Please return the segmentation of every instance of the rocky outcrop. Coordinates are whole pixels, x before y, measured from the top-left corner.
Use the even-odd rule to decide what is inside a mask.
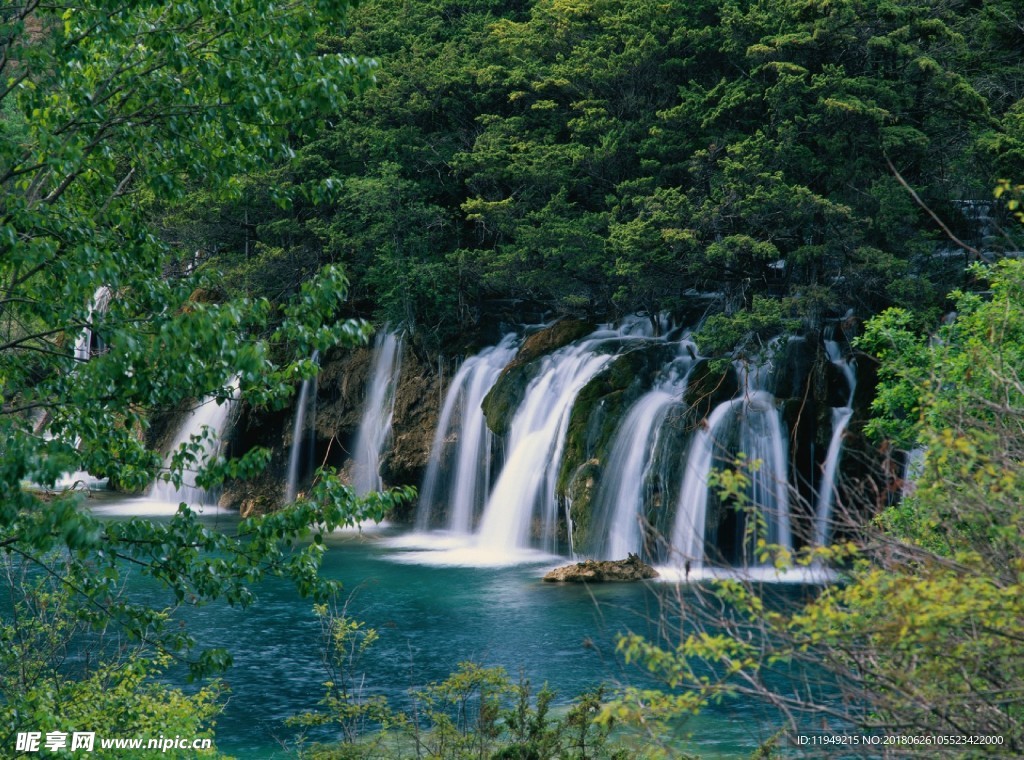
[[[406,344],[402,361],[402,371],[396,392],[391,442],[381,464],[381,474],[386,486],[419,485],[428,460],[435,427],[448,380],[455,371],[454,363],[417,351]],[[373,351],[369,346],[352,350],[330,352],[323,361],[318,379],[315,420],[307,418],[306,425],[314,428],[313,462],[303,462],[307,473],[324,464],[344,470],[362,417],[368,381],[373,368]],[[232,454],[241,455],[256,445],[270,449],[272,456],[267,470],[256,479],[227,482],[220,500],[221,506],[236,508],[245,516],[270,512],[282,506],[289,455],[293,441],[294,409],[272,412],[245,407],[232,434]]]
[[[592,501],[595,482],[599,477],[615,433],[629,407],[648,389],[660,369],[671,359],[674,349],[662,343],[655,343],[628,352],[620,356],[586,385],[577,397],[570,417],[556,491],[559,498],[567,500],[570,505],[574,531],[573,540],[580,546],[591,546]]]
[[[257,478],[246,480],[233,480],[226,484],[218,502],[221,507],[238,509],[241,517],[245,518],[266,514],[280,508],[283,491],[281,479],[274,476],[270,473],[266,473]]]
[[[626,560],[590,560],[557,568],[547,573],[542,579],[546,582],[627,582],[645,580],[658,577],[657,571],[645,563],[635,554],[630,554]]]
[[[488,427],[496,435],[502,436],[506,434],[515,412],[522,400],[528,385],[541,368],[538,359],[583,337],[593,331],[594,324],[576,319],[563,319],[527,337],[514,358],[504,370],[493,387],[484,399],[482,406]]]
[[[567,318],[558,321],[550,326],[528,336],[523,343],[513,360],[509,365],[509,369],[528,363],[567,345],[585,336],[594,330],[594,324],[583,320]]]
[[[388,485],[409,484],[418,486],[422,483],[448,382],[456,370],[456,366],[446,367],[439,371],[438,362],[418,355],[408,348],[403,359],[402,372],[396,394],[393,421],[392,444],[382,463],[381,476]]]
[[[456,368],[435,356],[422,355],[408,344],[404,347],[399,383],[396,392],[392,428],[392,442],[384,456],[381,467],[381,475],[386,485],[419,485],[426,466],[434,433],[447,385]],[[319,380],[316,425],[318,448],[337,447],[337,451],[327,452],[327,460],[336,464],[347,458],[362,418],[367,386],[373,363],[373,351],[364,347],[337,356],[331,355],[324,363]]]

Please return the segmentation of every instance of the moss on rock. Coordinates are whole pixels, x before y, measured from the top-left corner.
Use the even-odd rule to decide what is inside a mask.
[[[594,324],[577,319],[564,319],[527,337],[515,357],[505,368],[482,402],[482,407],[488,427],[495,435],[503,436],[507,433],[513,417],[523,399],[527,387],[540,370],[539,359],[583,337],[593,331]]]
[[[575,547],[585,546],[591,531],[592,511],[589,507],[593,498],[594,489],[600,474],[601,468],[599,462],[595,459],[591,459],[577,467],[570,477],[566,487],[566,497],[570,505],[570,516],[572,520],[573,542]]]

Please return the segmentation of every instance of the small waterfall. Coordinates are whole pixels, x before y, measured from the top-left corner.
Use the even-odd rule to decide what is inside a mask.
[[[556,484],[572,407],[578,394],[613,358],[612,354],[598,352],[609,343],[630,337],[643,340],[633,330],[645,330],[637,320],[620,332],[602,328],[577,344],[568,346],[542,359],[539,374],[527,387],[524,399],[513,419],[507,450],[509,455],[485,508],[478,532],[478,547],[494,551],[506,551],[526,548],[530,544],[531,527],[540,535],[544,550],[552,553],[556,548],[555,529],[558,517]]]
[[[373,367],[368,382],[365,407],[354,445],[352,485],[359,496],[382,489],[383,484],[380,475],[380,461],[390,435],[396,393],[401,369],[402,339],[399,334],[383,331],[379,331],[375,342]]]
[[[487,502],[490,476],[492,434],[487,427],[482,410],[482,402],[504,367],[515,357],[517,336],[509,333],[500,343],[464,361],[449,386],[435,433],[420,498],[417,516],[417,528],[422,531],[429,528],[431,515],[437,513],[436,505],[447,505],[447,529],[455,533],[469,534],[472,530],[475,508]],[[446,478],[442,472],[447,464],[452,469]]]
[[[107,311],[112,294],[111,290],[106,286],[101,286],[94,291],[89,305],[85,325],[76,338],[74,348],[74,357],[77,362],[88,362],[94,354],[103,349],[102,342],[92,329],[93,315]],[[97,478],[85,470],[77,470],[65,473],[55,481],[53,486],[57,491],[74,490],[96,490],[105,489],[109,483],[108,478]],[[49,414],[43,411],[34,425],[34,430],[48,440],[54,438],[46,428],[50,421]],[[76,436],[71,443],[71,448],[78,450],[82,440]],[[94,342],[98,344],[95,352],[93,348]]]
[[[737,449],[751,463],[760,462],[743,473],[749,478],[748,505],[759,510],[767,524],[767,541],[788,548],[792,547],[787,470],[787,447],[780,414],[773,394],[764,389],[769,373],[766,366],[737,363],[738,374],[742,381],[743,395],[719,404],[702,423],[687,452],[686,471],[678,502],[671,546],[688,567],[700,568],[704,561],[709,478],[716,458],[729,460],[728,442],[738,427]]]
[[[622,559],[633,553],[640,554],[645,546],[641,528],[654,495],[652,477],[661,447],[663,425],[670,411],[681,404],[692,359],[680,357],[672,363],[664,377],[631,407],[615,434],[593,504],[597,530],[596,535],[603,536],[603,545],[597,548],[597,556],[609,559]],[[668,479],[663,475],[657,482],[663,487]],[[694,345],[686,343],[691,350]]]
[[[701,567],[704,559],[705,528],[708,492],[708,480],[714,459],[716,444],[716,434],[723,421],[743,402],[740,398],[720,403],[703,422],[692,440],[686,456],[686,470],[677,505],[676,517],[672,535],[671,546],[686,566]]]
[[[88,361],[93,354],[92,346],[94,336],[91,324],[93,315],[107,310],[112,294],[108,286],[100,286],[94,293],[88,311],[87,323],[77,337],[74,349],[75,359],[81,362]]]
[[[298,492],[300,476],[304,477],[312,468],[315,443],[315,427],[317,384],[317,374],[302,381],[296,407],[285,494],[285,503],[293,502]],[[319,351],[314,351],[310,360],[315,364],[319,365]],[[310,421],[309,433],[305,433],[307,414]],[[306,463],[306,472],[300,474],[300,466]]]
[[[159,480],[154,483],[148,497],[155,501],[174,503],[184,503],[194,506],[215,505],[220,495],[214,490],[209,491],[194,484],[195,473],[218,455],[222,438],[238,395],[239,379],[236,375],[229,382],[230,397],[219,400],[213,395],[205,397],[189,414],[179,429],[168,451],[168,460],[184,445],[192,443],[197,436],[199,448],[195,453],[197,465],[183,469],[183,484],[178,488],[171,482]]]
[[[832,408],[832,433],[823,468],[822,477],[817,490],[817,503],[815,507],[815,523],[814,544],[823,547],[828,541],[837,484],[838,469],[845,433],[853,414],[852,407],[856,389],[856,376],[854,364],[843,357],[841,346],[834,338],[834,326],[829,325],[824,342],[826,352],[832,364],[838,368],[846,379],[848,391],[846,406]]]
[[[821,480],[818,491],[818,501],[815,511],[815,531],[814,542],[816,546],[825,546],[828,540],[836,487],[836,479],[844,435],[852,415],[852,409],[848,407],[838,407],[832,409],[832,434],[826,456]]]
[[[830,337],[825,338],[824,344],[827,355],[832,364],[838,368],[842,373],[846,380],[848,392],[848,398],[846,406],[852,408],[854,396],[856,388],[856,375],[855,366],[852,361],[847,361],[843,356],[842,350],[839,343]],[[825,333],[828,336],[834,331],[834,326],[830,326],[829,331]]]
[[[748,473],[751,483],[750,505],[762,510],[768,522],[768,542],[792,549],[788,491],[786,438],[783,433],[781,419],[772,394],[763,390],[756,390],[748,393],[744,401],[740,440],[740,451],[747,455],[747,462],[760,462],[760,466]]]

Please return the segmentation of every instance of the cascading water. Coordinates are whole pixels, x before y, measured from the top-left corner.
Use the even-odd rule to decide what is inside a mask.
[[[737,371],[741,380],[742,396],[720,403],[701,424],[690,445],[686,459],[686,471],[678,502],[672,537],[672,547],[677,556],[677,563],[690,568],[701,568],[705,559],[705,538],[709,490],[708,483],[716,458],[729,462],[730,454],[727,441],[734,439],[738,450],[752,466],[744,473],[750,481],[747,497],[749,506],[757,509],[766,521],[767,542],[790,548],[792,544],[789,510],[786,439],[774,396],[764,388],[769,373],[764,366],[737,363]]]
[[[817,503],[815,509],[815,523],[814,544],[822,547],[827,543],[832,519],[832,513],[837,485],[836,481],[845,433],[853,414],[853,401],[856,389],[856,374],[852,362],[844,358],[839,343],[833,339],[834,326],[830,326],[824,342],[826,352],[832,364],[838,368],[846,379],[848,392],[846,405],[832,409],[832,433],[823,468],[822,477],[817,490]]]
[[[95,290],[89,305],[86,323],[76,338],[74,349],[74,357],[79,362],[87,362],[94,356],[93,344],[99,341],[92,328],[93,316],[106,311],[112,296],[111,290],[106,286],[101,286]],[[83,469],[63,474],[53,485],[58,490],[83,489],[90,490],[107,488],[108,478],[99,479]],[[49,418],[44,413],[37,426],[44,429]],[[74,449],[79,449],[80,439],[76,437],[71,444]],[[45,437],[50,438],[49,432],[42,432]],[[96,349],[102,349],[99,344]]]
[[[79,361],[88,361],[91,357],[93,352],[92,347],[94,335],[91,324],[93,315],[106,311],[112,295],[110,289],[106,286],[100,286],[94,293],[88,311],[87,323],[77,337],[74,350],[75,358]]]
[[[743,400],[733,399],[719,404],[701,425],[690,444],[686,457],[685,475],[677,503],[676,516],[671,541],[672,550],[678,555],[679,564],[688,567],[701,567],[704,557],[705,527],[708,493],[708,481],[716,450],[716,433],[723,422]]]
[[[383,485],[380,473],[380,461],[391,432],[391,426],[397,387],[401,370],[402,339],[400,334],[382,331],[376,336],[373,366],[368,382],[365,407],[354,445],[352,484],[357,495],[364,495],[381,489]]]
[[[498,344],[465,361],[452,380],[445,399],[431,449],[431,453],[421,493],[417,517],[417,528],[422,531],[430,527],[431,516],[438,513],[438,504],[447,506],[447,529],[454,533],[468,534],[472,531],[475,508],[487,502],[490,477],[492,435],[486,424],[482,409],[482,401],[504,368],[515,356],[517,336],[510,333]],[[445,477],[446,464],[451,472]]]
[[[740,451],[747,455],[747,461],[761,463],[749,472],[751,484],[750,504],[763,511],[768,522],[768,542],[792,549],[788,492],[786,439],[783,433],[781,419],[772,394],[764,390],[757,390],[748,393],[744,400],[740,442]]]
[[[640,554],[644,547],[642,528],[647,511],[654,497],[652,475],[659,458],[664,424],[672,408],[681,408],[689,371],[693,364],[693,344],[687,342],[680,347],[689,349],[673,362],[652,390],[641,397],[630,409],[615,434],[593,504],[598,536],[603,537],[603,543],[595,549],[595,556],[608,559],[624,559],[631,553]],[[669,479],[665,473],[659,473],[658,485],[664,487]]]
[[[290,503],[295,500],[300,482],[305,473],[301,473],[300,469],[305,461],[307,473],[312,469],[312,459],[314,451],[317,384],[317,375],[315,374],[302,382],[296,407],[285,494],[285,503]],[[319,365],[319,351],[314,351],[310,360],[315,364]],[[306,417],[311,420],[308,432],[306,430]]]
[[[834,326],[830,326],[824,341],[825,350],[830,361],[843,375],[846,380],[848,393],[846,407],[852,407],[856,388],[856,375],[855,366],[852,361],[844,358],[840,344],[830,336],[834,333]]]
[[[193,443],[193,439],[197,439],[199,449],[194,452],[197,460],[196,468],[201,468],[218,455],[225,430],[238,396],[239,379],[236,375],[227,386],[230,392],[228,399],[207,396],[191,411],[179,429],[169,449],[168,457],[172,456],[184,445]],[[191,506],[208,506],[215,505],[219,496],[216,490],[205,490],[194,483],[196,469],[185,468],[182,485],[177,488],[173,483],[161,480],[154,483],[149,495],[151,500],[172,503],[185,503]]]
[[[619,331],[603,328],[576,344],[565,347],[542,359],[539,374],[527,387],[524,399],[513,419],[507,450],[509,455],[487,503],[477,535],[478,547],[502,553],[526,548],[530,543],[531,528],[535,519],[542,546],[548,552],[555,552],[558,511],[556,484],[571,411],[578,394],[613,359],[609,344],[615,341],[647,339],[642,324],[635,320],[625,323]]]

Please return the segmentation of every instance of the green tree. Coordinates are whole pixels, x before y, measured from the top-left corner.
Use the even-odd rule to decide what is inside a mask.
[[[252,601],[251,585],[268,572],[293,577],[302,593],[321,597],[331,587],[316,576],[323,530],[379,514],[408,494],[381,495],[357,504],[350,491],[326,476],[305,502],[265,520],[242,521],[235,537],[209,530],[185,506],[166,524],[100,521],[81,508],[76,494],[51,490],[63,473],[85,469],[133,491],[160,477],[179,481],[196,460],[197,442],[184,445],[168,466],[143,443],[152,416],[212,394],[222,400],[238,390],[255,407],[285,404],[297,380],[314,372],[310,351],[361,340],[365,326],[337,319],[348,285],[340,270],[326,267],[274,304],[263,298],[224,301],[215,272],[206,270],[204,252],[177,248],[159,236],[152,217],[198,185],[225,198],[238,191],[238,174],[290,155],[292,143],[372,81],[372,62],[322,50],[315,41],[323,30],[341,22],[347,4],[327,1],[296,4],[218,0],[132,3],[87,0],[63,6],[16,2],[4,10],[0,48],[0,367],[0,549],[15,573],[48,574],[62,591],[52,598],[62,617],[88,629],[116,631],[141,647],[129,660],[100,659],[93,670],[77,674],[82,695],[107,687],[103,711],[126,711],[169,657],[186,659],[197,676],[228,664],[225,651],[193,652],[193,639],[175,622],[174,608],[218,598],[240,606]],[[64,689],[68,682],[45,661],[51,682],[26,689],[8,669],[0,686],[3,747],[13,747],[13,734],[85,716],[46,696],[46,688]],[[267,451],[254,451],[236,461],[215,460],[196,477],[205,486],[254,472],[267,460]],[[155,579],[162,590],[143,603],[118,594],[128,565]],[[34,635],[5,607],[0,647],[6,654]],[[110,295],[108,308],[93,308],[94,295],[103,287]],[[204,714],[207,696],[192,704]],[[89,357],[86,344],[103,348]]]

